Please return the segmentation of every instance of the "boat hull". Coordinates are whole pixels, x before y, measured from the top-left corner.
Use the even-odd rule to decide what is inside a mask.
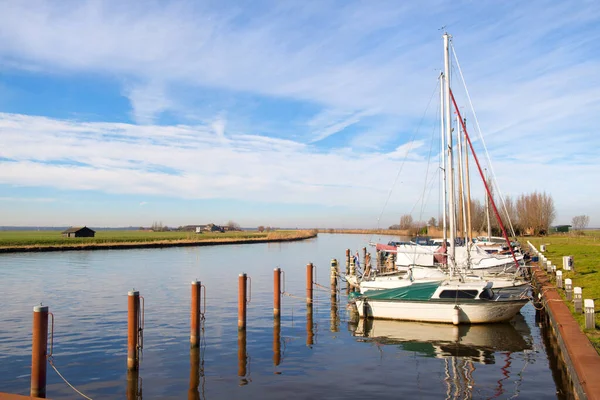
[[[357,298],[355,302],[360,317],[381,319],[432,322],[440,323],[467,324],[492,323],[510,321],[528,301],[527,299],[506,300],[498,301],[476,300],[459,302],[443,300],[414,301],[406,300],[377,300],[365,298]]]

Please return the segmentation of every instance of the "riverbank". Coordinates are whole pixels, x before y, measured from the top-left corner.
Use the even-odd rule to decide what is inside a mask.
[[[597,309],[600,302],[600,272],[597,265],[600,261],[600,232],[587,232],[586,235],[554,235],[545,237],[525,238],[521,241],[523,245],[528,239],[538,250],[542,244],[547,248],[543,255],[558,269],[562,271],[563,281],[568,278],[572,280],[574,287],[582,287],[583,299],[595,299]],[[560,296],[582,331],[586,334],[596,349],[600,354],[600,325],[596,316],[596,328],[592,330],[585,330],[585,314],[575,312],[573,301],[566,301],[565,291],[559,291]],[[563,256],[573,256],[573,269],[569,271],[563,269]]]
[[[595,378],[600,367],[600,356],[597,349],[589,339],[589,330],[587,338],[568,306],[569,302],[564,302],[564,292],[556,288],[552,281],[552,277],[535,264],[532,268],[532,281],[536,292],[541,295],[538,305],[540,314],[539,318],[544,319],[550,327],[555,338],[554,344],[560,351],[560,359],[565,366],[568,378],[576,395],[575,397],[581,399],[600,399],[600,382]]]
[[[313,230],[300,230],[296,231],[210,233],[200,234],[180,232],[113,231],[98,231],[95,238],[64,238],[60,236],[60,232],[48,232],[8,231],[0,232],[0,253],[35,252],[96,250],[111,250],[145,248],[228,245],[251,243],[285,242],[302,240],[317,237],[317,232]]]

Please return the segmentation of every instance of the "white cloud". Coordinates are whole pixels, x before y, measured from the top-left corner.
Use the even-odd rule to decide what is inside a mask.
[[[309,146],[291,141],[243,134],[232,135],[225,143],[215,136],[211,126],[181,126],[173,127],[99,123],[85,123],[11,114],[0,114],[0,157],[9,160],[0,162],[0,184],[22,187],[48,187],[66,190],[91,190],[105,193],[162,196],[178,199],[232,199],[265,203],[274,202],[282,204],[315,204],[344,208],[375,217],[379,214],[401,166],[402,171],[387,210],[397,216],[414,208],[423,192],[427,160],[428,146],[421,140],[405,144],[388,152],[358,153],[349,149],[316,152]],[[547,189],[553,194],[560,215],[568,215],[573,209],[574,193],[582,193],[577,200],[577,210],[595,217],[594,199],[581,190],[600,173],[599,165],[567,166],[534,161],[517,165],[501,161],[496,163],[497,180],[506,195]],[[432,196],[426,212],[437,215],[437,200]],[[435,166],[430,166],[429,176],[435,173]],[[479,197],[474,184],[474,197]]]

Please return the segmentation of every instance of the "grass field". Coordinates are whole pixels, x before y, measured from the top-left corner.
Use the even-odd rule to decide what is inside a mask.
[[[103,231],[99,230],[93,238],[67,238],[62,236],[60,231],[0,231],[0,248],[14,248],[56,246],[73,246],[94,244],[103,245],[108,244],[131,243],[166,242],[192,242],[215,241],[258,240],[262,239],[271,240],[307,236],[310,231],[285,231],[263,232],[249,231],[217,233],[209,232],[198,234],[191,232],[161,232],[139,231]]]
[[[574,260],[574,271],[563,271],[563,280],[570,277],[573,282],[573,287],[582,287],[583,299],[594,299],[596,310],[600,310],[600,231],[587,231],[581,236],[555,235],[539,238],[522,238],[520,243],[525,244],[528,240],[539,249],[540,244],[546,244],[545,255],[558,269],[562,269],[562,257],[570,255]],[[564,291],[558,290],[574,316],[595,347],[600,352],[600,327],[598,315],[600,311],[596,312],[596,330],[585,330],[585,319],[584,314],[576,313],[572,302],[566,302]]]

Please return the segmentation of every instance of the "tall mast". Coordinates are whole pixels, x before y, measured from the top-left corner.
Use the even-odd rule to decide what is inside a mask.
[[[466,184],[467,200],[467,212],[468,238],[469,244],[472,240],[472,231],[471,208],[470,184],[469,165],[469,149],[467,145],[467,141],[465,137],[464,144],[465,171]],[[464,118],[464,123],[466,127],[466,118]]]
[[[451,125],[450,96],[450,76],[449,35],[445,32],[443,36],[444,42],[444,77],[445,83],[444,94],[445,116],[446,123],[445,125],[446,135],[447,157],[446,176],[448,188],[448,194],[449,200],[448,205],[450,246],[450,250],[448,254],[449,264],[452,272],[456,268],[455,255],[456,216],[455,211],[455,196],[453,172],[452,130]]]
[[[446,172],[446,158],[445,137],[444,108],[444,97],[445,83],[444,75],[442,72],[440,75],[440,107],[441,129],[441,135],[442,175],[443,179],[442,188],[442,201],[443,209],[442,218],[443,240],[443,248],[446,249],[447,235],[447,212],[446,195],[447,191]]]
[[[485,204],[486,208],[487,224],[488,238],[488,240],[491,240],[491,227],[489,209],[489,201],[490,201],[489,197],[486,192],[486,200]],[[487,170],[486,168],[485,170],[485,177],[486,181],[488,181]]]
[[[467,235],[467,221],[465,200],[465,196],[464,192],[465,190],[463,174],[464,173],[463,164],[463,148],[461,127],[459,114],[457,112],[457,126],[456,124],[457,133],[458,164],[459,190],[459,204],[460,218],[459,222],[461,227],[460,236],[466,239]]]

